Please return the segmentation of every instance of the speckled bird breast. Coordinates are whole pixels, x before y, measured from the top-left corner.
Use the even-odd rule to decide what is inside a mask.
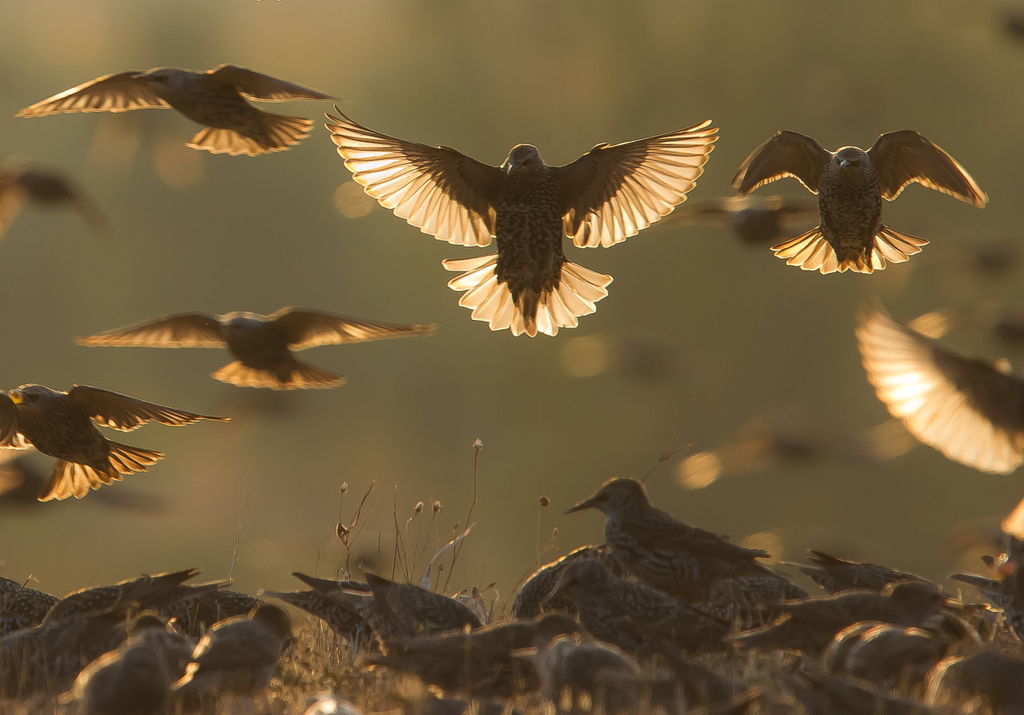
[[[840,170],[829,168],[822,177],[819,194],[819,208],[823,234],[832,244],[861,245],[870,243],[880,227],[881,207],[882,202],[879,185],[873,168],[869,166],[861,170]]]
[[[496,208],[496,236],[501,249],[503,243],[540,243],[560,245],[563,236],[562,221],[558,191],[548,170],[523,176],[510,175],[504,183],[498,197]]]
[[[251,113],[259,114],[259,110],[248,103],[234,88],[207,77],[197,77],[184,92],[167,92],[163,97],[173,108],[191,120],[204,125],[216,128],[236,129],[246,124],[245,120]]]
[[[264,369],[278,365],[284,359],[289,359],[290,353],[283,336],[279,335],[273,325],[260,321],[252,321],[244,319],[235,319],[229,323],[224,332],[229,350],[236,358],[249,367]]]
[[[63,400],[48,406],[43,415],[37,412],[19,408],[18,413],[18,428],[39,451],[50,456],[77,462],[87,462],[104,457],[110,452],[106,441],[87,416],[65,405]]]

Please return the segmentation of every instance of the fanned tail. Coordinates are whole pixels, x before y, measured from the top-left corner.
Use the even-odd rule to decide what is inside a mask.
[[[313,120],[264,112],[259,112],[260,123],[253,127],[249,137],[232,129],[206,127],[198,132],[187,145],[191,148],[208,151],[214,154],[243,155],[253,156],[285,150],[297,144],[310,134],[314,124]]]
[[[613,280],[611,276],[595,272],[580,265],[567,261],[561,265],[559,283],[555,289],[538,294],[534,291],[526,290],[515,301],[506,283],[499,282],[496,273],[497,253],[466,259],[450,259],[442,261],[445,270],[463,272],[447,284],[453,290],[466,292],[459,300],[459,305],[472,309],[472,319],[488,322],[490,329],[494,331],[509,329],[517,336],[524,333],[533,338],[539,333],[555,336],[560,328],[572,328],[578,326],[578,318],[595,312],[597,303],[608,294],[607,287]]]
[[[213,373],[212,377],[220,381],[238,386],[281,390],[304,389],[326,389],[340,386],[347,382],[345,378],[298,361],[294,360],[276,372],[247,366],[239,361],[232,362]]]
[[[123,479],[122,475],[142,472],[165,456],[162,452],[134,447],[109,441],[110,452],[105,469],[99,469],[89,465],[62,460],[56,462],[48,485],[38,498],[39,501],[63,500],[73,496],[77,499],[85,498],[91,490],[97,490],[103,486]]]
[[[905,263],[911,256],[921,252],[923,246],[929,244],[926,240],[897,232],[883,225],[874,238],[870,252],[860,251],[840,258],[819,227],[813,229],[797,237],[770,247],[777,257],[786,260],[787,265],[799,266],[803,270],[812,271],[816,270],[823,274],[850,271],[869,274],[877,270],[883,270],[888,263]]]

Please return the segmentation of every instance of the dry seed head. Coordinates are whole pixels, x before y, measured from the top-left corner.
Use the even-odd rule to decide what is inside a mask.
[[[341,522],[337,522],[336,531],[338,537],[343,543],[347,544],[350,533],[350,529],[346,525]]]
[[[349,489],[349,485],[347,481],[343,481],[340,486],[340,492],[343,494],[347,493],[348,489]]]
[[[432,504],[432,509],[435,514],[439,513],[442,507],[440,500],[435,499]]]
[[[550,505],[550,500],[549,498],[545,496],[541,496],[539,499],[539,505],[542,507],[546,507]]]
[[[415,514],[418,514],[422,512],[424,508],[424,502],[422,501],[418,501],[415,506],[414,509]]]

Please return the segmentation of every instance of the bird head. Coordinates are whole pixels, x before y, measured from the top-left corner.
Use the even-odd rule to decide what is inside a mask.
[[[291,638],[291,621],[288,613],[279,607],[272,604],[262,603],[253,609],[250,616],[253,620],[263,625],[275,635],[283,641]]]
[[[502,171],[507,175],[523,171],[532,172],[543,168],[544,163],[538,150],[535,146],[528,144],[520,144],[513,147],[510,151],[508,156],[501,167]]]
[[[861,148],[849,146],[851,147],[844,147],[836,151],[831,160],[833,164],[841,170],[855,169],[860,168],[866,163],[867,155]]]
[[[151,85],[159,91],[160,88],[177,89],[181,88],[191,73],[179,69],[166,67],[152,69],[139,73],[135,78]]]
[[[30,409],[37,408],[41,405],[47,403],[63,394],[41,385],[31,384],[25,384],[8,392],[8,396],[19,408],[26,409]]]
[[[607,516],[621,514],[637,506],[646,506],[650,504],[644,485],[636,480],[625,478],[613,478],[604,483],[600,489],[590,498],[576,504],[564,513],[568,514],[595,507]]]

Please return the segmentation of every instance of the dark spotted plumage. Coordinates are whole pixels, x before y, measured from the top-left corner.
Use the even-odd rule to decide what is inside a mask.
[[[47,593],[24,586],[13,580],[0,577],[0,637],[19,629],[35,626],[42,622],[48,612],[59,599]]]
[[[965,170],[953,157],[915,131],[905,130],[882,134],[869,151],[848,145],[830,153],[808,136],[783,130],[753,151],[742,164],[733,181],[734,187],[742,196],[766,183],[788,176],[796,178],[810,191],[818,194],[820,225],[799,237],[774,245],[771,249],[789,264],[824,274],[849,270],[866,274],[885,268],[887,262],[900,263],[919,252],[928,241],[895,232],[881,223],[882,199],[894,200],[908,184],[916,182],[979,207],[986,205],[987,197]]]
[[[633,236],[671,212],[693,188],[712,149],[717,131],[706,122],[677,131],[622,144],[600,144],[567,166],[547,166],[535,145],[517,144],[500,167],[483,164],[448,147],[433,147],[390,137],[353,122],[338,111],[338,117],[329,114],[327,128],[352,174],[381,205],[438,239],[465,246],[486,246],[496,238],[497,254],[442,262],[446,269],[461,273],[448,284],[452,289],[465,292],[459,302],[493,330],[509,329],[516,335],[556,334],[560,328],[576,327],[579,317],[593,312],[613,279],[567,260],[561,244],[567,236],[579,247],[611,246]]]
[[[745,577],[786,580],[756,561],[768,556],[766,551],[738,546],[718,535],[683,523],[650,503],[646,490],[641,483],[630,479],[616,478],[606,482],[594,496],[570,508],[567,513],[595,507],[606,516],[605,537],[613,556],[628,572],[654,587],[690,600],[707,601],[717,580]]]
[[[572,610],[572,603],[568,599],[560,598],[549,599],[549,595],[556,584],[560,574],[565,567],[574,562],[595,559],[603,562],[616,573],[621,575],[621,570],[615,560],[610,557],[606,546],[585,545],[577,548],[553,561],[541,566],[528,577],[521,587],[513,603],[512,611],[516,618],[524,619],[537,617],[543,610]]]
[[[103,611],[130,606],[139,610],[149,608],[158,609],[181,584],[199,573],[198,569],[187,569],[182,571],[144,575],[135,579],[122,581],[113,585],[79,589],[66,595],[51,607],[43,621],[48,623],[59,620],[73,614]]]
[[[374,641],[372,630],[363,618],[351,608],[342,605],[335,600],[316,590],[292,592],[264,591],[264,596],[278,599],[303,610],[323,621],[335,633],[347,641],[354,650],[370,649]]]
[[[819,550],[809,550],[811,565],[792,564],[831,594],[850,589],[865,589],[880,592],[890,583],[907,580],[924,581],[921,577],[884,566],[868,562],[858,562],[834,556]]]
[[[730,624],[694,606],[684,603],[642,583],[624,580],[611,573],[599,560],[573,562],[562,571],[551,596],[568,598],[575,604],[582,626],[595,637],[616,645],[631,653],[645,655],[657,652],[666,646],[701,651],[721,648]]]
[[[259,599],[244,593],[225,588],[231,582],[221,581],[207,584],[182,584],[171,590],[161,602],[158,608],[159,613],[168,620],[173,619],[176,627],[193,638],[198,638],[216,622],[232,617],[245,615],[262,603]]]
[[[870,620],[906,626],[919,626],[929,618],[939,613],[946,600],[935,584],[919,581],[905,581],[891,584],[881,593],[863,590],[847,591],[835,595],[775,604],[775,609],[783,615],[772,624],[737,634],[733,639],[739,644],[747,647],[763,649],[795,649],[811,655],[822,653],[839,631],[857,622]]]

